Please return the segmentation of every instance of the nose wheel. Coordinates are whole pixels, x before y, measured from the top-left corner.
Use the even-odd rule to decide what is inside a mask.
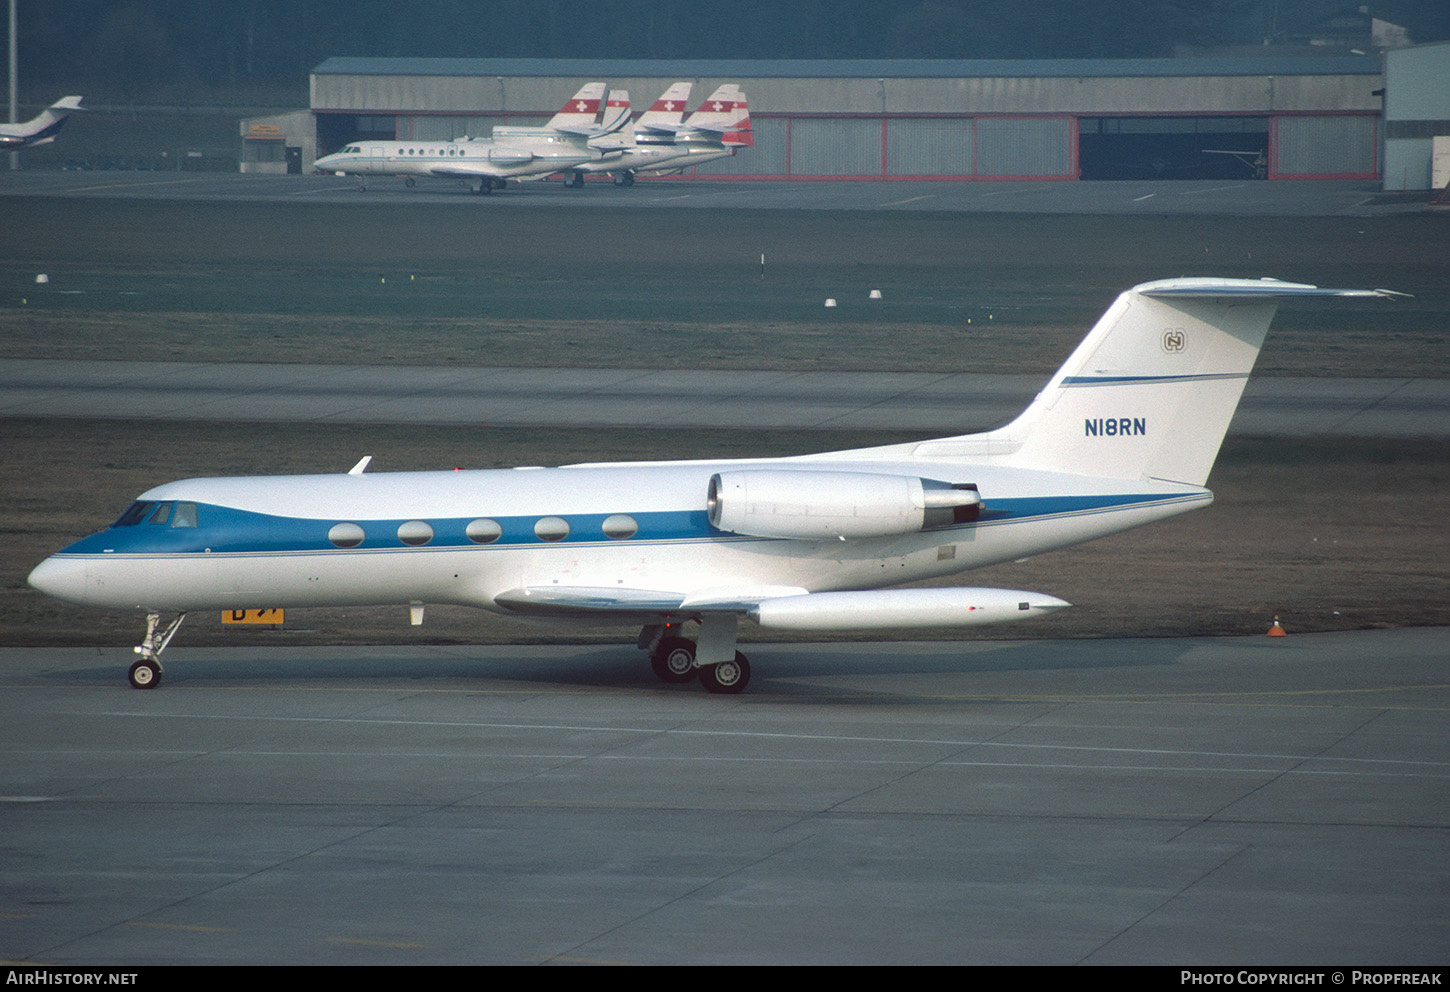
[[[159,682],[163,673],[159,658],[185,619],[186,614],[182,613],[163,629],[160,629],[160,613],[147,613],[147,631],[142,643],[134,648],[135,653],[142,657],[129,668],[128,679],[134,689],[153,689]]]
[[[163,673],[162,666],[154,659],[142,659],[134,663],[130,668],[128,678],[132,687],[138,689],[151,689],[156,687],[160,680]]]

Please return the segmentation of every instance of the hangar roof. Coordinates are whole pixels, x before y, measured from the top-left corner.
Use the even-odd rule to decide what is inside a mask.
[[[1129,77],[1378,75],[1383,71],[1379,57],[1372,56],[1270,57],[1238,58],[1039,60],[620,60],[419,58],[403,57],[331,57],[312,70],[314,75],[554,77],[787,78],[1058,78]]]

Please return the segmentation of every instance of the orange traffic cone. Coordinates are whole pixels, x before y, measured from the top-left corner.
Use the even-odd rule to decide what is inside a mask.
[[[1278,617],[1275,616],[1272,626],[1267,632],[1267,636],[1272,637],[1283,637],[1287,636],[1285,631],[1281,625]]]

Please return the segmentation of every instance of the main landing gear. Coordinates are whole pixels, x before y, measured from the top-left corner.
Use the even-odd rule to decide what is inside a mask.
[[[494,189],[504,189],[506,186],[506,180],[502,179],[485,177],[481,179],[478,188],[473,192],[478,195],[490,195]]]
[[[709,692],[717,694],[738,694],[749,684],[751,670],[747,658],[735,648],[735,632],[736,618],[732,616],[709,616],[703,621],[699,643],[679,635],[680,625],[676,623],[648,626],[641,632],[640,646],[648,650],[651,667],[657,677],[666,683],[685,683],[697,678]],[[705,660],[712,657],[720,659],[715,661]]]
[[[148,612],[147,617],[147,631],[142,644],[134,648],[135,653],[142,657],[130,667],[128,677],[133,689],[153,689],[158,684],[164,671],[160,663],[160,656],[185,619],[184,612],[158,633],[160,626],[160,613]]]

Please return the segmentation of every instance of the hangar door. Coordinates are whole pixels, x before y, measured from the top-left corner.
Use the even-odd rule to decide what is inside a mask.
[[[1305,115],[1274,118],[1273,158],[1270,175],[1276,178],[1323,177],[1348,178],[1372,178],[1378,175],[1376,117],[1372,115]]]
[[[1081,179],[1263,179],[1268,177],[1270,121],[1268,117],[1086,117],[1079,120],[1079,166]]]

